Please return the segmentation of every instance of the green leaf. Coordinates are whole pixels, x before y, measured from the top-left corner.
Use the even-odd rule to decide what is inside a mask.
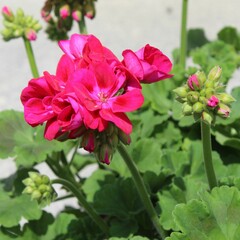
[[[110,231],[110,235],[112,236],[119,237],[129,237],[136,233],[138,229],[138,225],[136,221],[134,219],[130,219],[125,221],[121,221],[115,220],[111,221]]]
[[[76,219],[75,215],[64,213],[60,213],[56,218],[54,222],[52,223],[51,224],[52,220],[50,222],[48,217],[46,215],[47,219],[44,216],[38,223],[36,222],[33,224],[32,222],[29,226],[27,223],[24,227],[24,233],[22,237],[17,238],[17,240],[27,240],[25,239],[43,240],[52,239],[50,240],[67,239],[63,237],[68,233],[69,229],[69,226],[72,221]],[[37,228],[44,227],[44,229],[42,230]],[[47,222],[43,221],[47,220]],[[50,219],[52,218],[51,216]]]
[[[170,237],[168,237],[164,240],[192,240],[190,239],[184,234],[176,232],[172,232],[174,233],[171,233]]]
[[[222,186],[223,187],[214,188],[210,194],[206,191],[202,192],[200,196],[202,200],[192,200],[186,204],[181,204],[177,205],[173,213],[175,221],[183,234],[185,234],[189,239],[200,240],[238,240],[240,233],[240,193],[238,189],[234,187]]]
[[[138,193],[132,180],[129,178],[124,180],[118,180],[110,184],[105,185],[96,193],[94,197],[94,201],[93,205],[96,211],[100,214],[117,217],[123,220],[130,219],[136,214],[143,210],[143,206],[139,197]]]
[[[219,32],[218,33],[218,39],[223,41],[229,44],[234,46],[237,49],[235,50],[240,50],[240,38],[239,36],[236,28],[232,27],[228,26],[230,27],[225,27]]]
[[[187,37],[188,41],[187,39],[188,46],[187,47],[188,51],[192,51],[191,50],[202,46],[208,42],[209,42],[205,35],[205,33],[203,29],[190,29],[189,31],[188,29]]]
[[[121,238],[116,237],[112,237],[108,240],[151,240],[149,238],[140,236],[134,236],[132,237],[127,238],[123,238],[119,237]]]
[[[41,216],[42,212],[38,205],[36,201],[32,201],[28,195],[23,195],[13,198],[8,197],[6,193],[1,188],[0,191],[0,224],[4,226],[5,227],[12,227],[18,225],[18,224],[22,217],[26,219],[27,220],[32,220],[39,219]]]
[[[26,123],[23,116],[23,113],[12,110],[7,110],[0,112],[0,140],[0,158],[15,157],[17,166],[21,166],[30,167],[35,163],[39,163],[45,160],[47,155],[53,151],[60,151],[67,145],[56,141],[48,141],[43,138],[43,127],[33,128]]]
[[[115,176],[110,172],[99,169],[93,173],[89,178],[87,178],[82,187],[82,189],[86,195],[86,197],[87,201],[92,202],[93,202],[94,199],[94,195],[106,184],[110,184],[115,181]]]
[[[201,67],[205,72],[209,72],[211,68],[212,68],[217,65],[221,66],[223,70],[222,77],[222,82],[225,83],[229,80],[235,70],[240,63],[240,58],[236,51],[235,51],[234,47],[222,41],[218,40],[210,43],[205,44],[203,47],[191,51],[191,55],[195,64],[199,64]]]

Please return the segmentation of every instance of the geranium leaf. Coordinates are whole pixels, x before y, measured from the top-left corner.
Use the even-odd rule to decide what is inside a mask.
[[[0,224],[4,226],[5,227],[12,227],[18,225],[18,224],[22,217],[26,219],[27,220],[32,220],[39,219],[41,216],[42,212],[38,205],[36,201],[31,201],[30,196],[26,195],[22,195],[14,198],[10,198],[3,190],[4,189],[0,189]]]
[[[188,41],[187,39],[188,47],[187,45],[188,51],[190,51],[198,47],[200,47],[209,42],[205,35],[205,33],[203,29],[189,29],[187,35]]]
[[[235,50],[240,50],[240,39],[236,28],[232,27],[225,27],[216,35],[218,35],[218,39],[223,41],[234,46],[237,49]]]
[[[132,179],[128,178],[129,179],[119,180],[112,183],[104,185],[94,196],[94,201],[93,205],[96,210],[99,214],[118,217],[118,218],[123,220],[130,219],[136,214],[143,210],[143,206],[136,189]]]
[[[17,165],[21,165],[26,167],[30,167],[35,163],[41,162],[45,160],[47,155],[53,151],[58,151],[63,149],[67,145],[56,141],[48,141],[43,138],[43,127],[33,128],[26,123],[23,116],[22,112],[11,110],[7,110],[0,112],[0,140],[0,157],[4,159],[10,156],[15,157]]]
[[[181,204],[177,205],[173,213],[175,221],[183,234],[185,234],[189,239],[200,240],[213,240],[217,239],[222,240],[238,240],[240,233],[240,194],[239,190],[235,187],[221,186],[223,187],[214,188],[210,194],[206,191],[202,192],[200,196],[202,200],[192,200],[186,204]]]

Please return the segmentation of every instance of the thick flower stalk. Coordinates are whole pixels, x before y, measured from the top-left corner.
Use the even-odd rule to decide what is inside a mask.
[[[81,137],[81,146],[90,152],[94,152],[99,161],[109,164],[113,154],[119,142],[126,144],[130,144],[130,135],[132,131],[132,123],[125,113],[137,110],[142,106],[144,99],[141,89],[141,83],[151,83],[171,77],[169,73],[172,65],[169,59],[159,50],[148,45],[141,49],[135,53],[130,50],[123,51],[124,60],[121,61],[93,35],[85,35],[73,34],[69,40],[63,40],[59,42],[59,46],[63,50],[64,54],[59,61],[55,75],[45,72],[43,76],[31,80],[26,88],[22,91],[21,100],[24,106],[24,112],[25,120],[33,127],[46,123],[44,137],[49,140],[57,139],[62,141],[68,139]],[[133,67],[138,64],[137,68]]]
[[[29,16],[25,15],[22,9],[17,9],[16,13],[14,14],[11,9],[7,6],[2,7],[2,14],[4,18],[3,23],[4,27],[6,28],[1,31],[2,36],[5,41],[8,41],[12,39],[22,37],[30,41],[32,41],[36,40],[37,36],[37,32],[41,29],[41,26],[37,20],[36,20],[31,16]]]
[[[201,131],[203,150],[203,157],[206,175],[208,180],[210,190],[211,189],[217,186],[217,181],[212,160],[212,154],[211,137],[210,126],[214,124],[217,116],[224,118],[228,118],[230,113],[230,104],[236,100],[230,95],[226,93],[222,92],[223,87],[220,81],[222,70],[219,66],[215,66],[217,67],[212,68],[207,77],[204,72],[200,71],[189,77],[185,85],[174,90],[177,96],[176,100],[183,104],[182,109],[183,115],[193,115],[196,120],[200,120],[201,124]]]

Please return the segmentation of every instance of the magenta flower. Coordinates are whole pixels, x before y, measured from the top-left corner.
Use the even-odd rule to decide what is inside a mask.
[[[190,76],[187,81],[188,87],[192,90],[199,90],[200,88],[201,87],[197,77],[194,73],[193,75]]]
[[[208,100],[207,106],[208,105],[210,107],[214,108],[218,105],[219,101],[219,100],[216,96],[212,95]]]
[[[124,58],[123,63],[136,78],[142,83],[151,83],[159,81],[168,78],[172,77],[174,75],[169,74],[172,68],[172,64],[168,57],[163,54],[159,49],[153,47],[148,44],[147,45],[136,52],[134,52],[131,50],[125,50],[122,54]]]
[[[111,67],[105,63],[99,63],[91,67],[91,70],[83,69],[76,70],[73,75],[73,79],[69,83],[74,90],[81,104],[84,106],[85,110],[83,113],[85,126],[92,129],[98,129],[98,131],[102,131],[107,128],[108,122],[112,122],[127,134],[131,133],[132,129],[132,125],[125,112],[133,111],[141,107],[144,100],[140,89],[135,89],[121,94],[124,84],[124,78],[121,82],[112,71]]]

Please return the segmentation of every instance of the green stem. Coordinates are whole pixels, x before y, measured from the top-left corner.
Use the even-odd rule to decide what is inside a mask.
[[[55,179],[51,181],[53,185],[54,184],[61,184],[74,194],[78,200],[80,204],[85,210],[92,219],[107,236],[108,234],[108,227],[104,221],[98,215],[95,211],[89,204],[85,199],[81,192],[79,190],[77,186],[76,186],[71,182],[64,179],[58,178],[60,179]]]
[[[149,215],[152,222],[160,236],[162,240],[166,237],[165,233],[160,224],[158,216],[155,210],[151,201],[144,183],[142,178],[138,170],[136,165],[124,146],[121,144],[118,145],[118,150],[120,154],[125,162],[132,175],[134,181],[138,192],[145,208]]]
[[[38,78],[39,76],[39,75],[35,59],[31,44],[29,40],[28,40],[24,37],[23,36],[24,43],[28,58],[32,73],[32,74],[34,78]]]
[[[181,38],[180,55],[180,64],[185,70],[186,65],[186,61],[187,47],[187,14],[188,0],[182,0],[182,11],[181,28]]]
[[[79,28],[81,34],[87,34],[87,29],[85,21],[85,18],[83,14],[82,13],[82,17],[80,21],[78,22]]]
[[[210,126],[206,123],[203,121],[201,121],[201,132],[202,138],[203,154],[205,169],[209,185],[210,190],[215,187],[217,186],[217,181],[213,165],[212,158],[212,154],[211,137]]]

